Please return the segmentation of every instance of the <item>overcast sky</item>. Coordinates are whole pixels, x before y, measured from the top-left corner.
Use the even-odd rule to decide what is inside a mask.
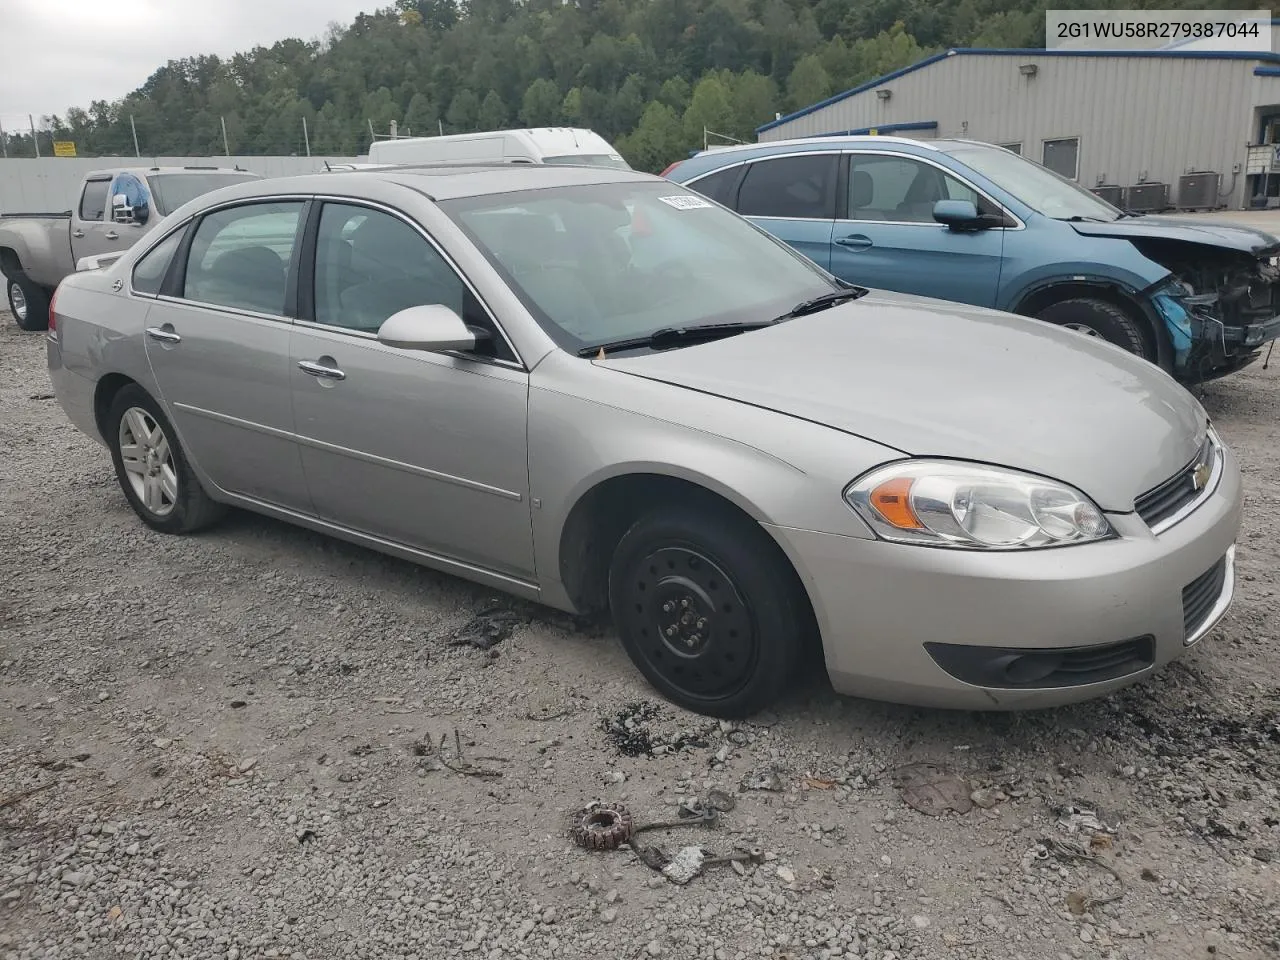
[[[64,114],[69,106],[87,107],[92,99],[114,100],[135,89],[168,60],[209,53],[227,55],[288,37],[319,38],[332,20],[348,26],[358,13],[392,5],[393,0],[0,0],[0,122],[8,132],[26,125],[26,115]]]

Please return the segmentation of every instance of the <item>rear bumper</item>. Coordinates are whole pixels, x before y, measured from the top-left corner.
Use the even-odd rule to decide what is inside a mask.
[[[791,557],[809,592],[822,634],[826,664],[834,687],[842,693],[923,706],[996,710],[1048,707],[1092,698],[1138,681],[1194,647],[1224,615],[1234,595],[1233,546],[1240,527],[1242,493],[1237,463],[1228,450],[1219,487],[1197,510],[1156,538],[1134,513],[1110,516],[1121,537],[1108,542],[1020,553],[979,553],[893,544],[774,526],[766,527]],[[1010,650],[1066,665],[1047,683],[1038,678],[1020,686],[991,680],[997,659]]]
[[[104,442],[97,425],[94,408],[95,383],[67,368],[62,361],[62,351],[57,335],[46,335],[46,352],[51,383],[55,397],[73,425],[99,443]]]

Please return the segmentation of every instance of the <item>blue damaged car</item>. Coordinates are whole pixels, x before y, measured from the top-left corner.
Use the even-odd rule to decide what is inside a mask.
[[[987,307],[1034,317],[1104,339],[1152,361],[1186,383],[1205,380],[1235,371],[1255,360],[1264,346],[1280,336],[1280,239],[1258,230],[1203,219],[1134,214],[1117,208],[1043,166],[992,144],[954,139],[919,141],[883,136],[835,136],[755,144],[705,151],[671,166],[662,175],[740,213],[847,282]]]

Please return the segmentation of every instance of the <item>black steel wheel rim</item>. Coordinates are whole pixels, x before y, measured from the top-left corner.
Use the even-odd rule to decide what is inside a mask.
[[[712,701],[733,695],[745,685],[755,668],[759,652],[759,640],[750,608],[727,572],[702,550],[691,545],[665,545],[646,554],[633,570],[627,590],[626,616],[641,657],[652,669],[687,698]]]

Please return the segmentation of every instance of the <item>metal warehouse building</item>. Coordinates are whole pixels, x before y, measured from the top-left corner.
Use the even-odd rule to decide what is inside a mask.
[[[1218,52],[1178,49],[1131,52],[1019,49],[951,49],[758,128],[759,141],[838,134],[891,134],[916,138],[958,137],[997,143],[1040,162],[1119,205],[1136,210],[1234,208],[1280,204],[1280,54],[1274,51],[1278,30],[1273,31],[1273,52]]]

